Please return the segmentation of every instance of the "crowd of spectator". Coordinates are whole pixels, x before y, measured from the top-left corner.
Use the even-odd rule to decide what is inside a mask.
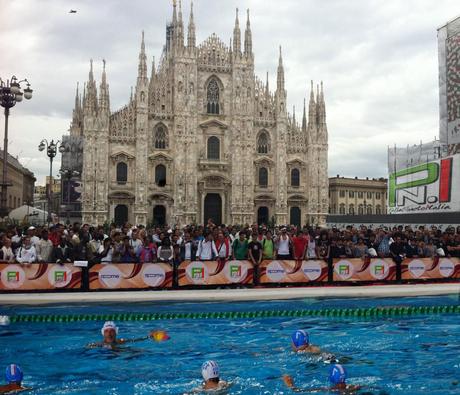
[[[57,224],[50,227],[36,228],[32,226],[25,229],[11,226],[4,232],[0,234],[1,245],[0,260],[4,262],[17,262],[23,264],[41,262],[62,264],[77,261],[87,261],[93,263],[137,263],[166,262],[176,266],[185,260],[249,260],[257,266],[263,259],[323,259],[342,258],[389,257],[400,263],[404,258],[443,256],[460,257],[460,227],[441,230],[434,226],[430,227],[421,226],[415,229],[410,226],[371,229],[364,226],[357,228],[349,226],[343,229],[312,227],[279,226],[271,228],[264,225],[226,226],[217,226],[210,220],[205,226],[191,225],[182,228],[133,226],[129,224],[119,227],[113,224],[109,229],[76,223],[68,226]]]

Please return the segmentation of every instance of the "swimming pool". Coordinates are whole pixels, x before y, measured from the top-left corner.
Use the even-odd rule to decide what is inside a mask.
[[[460,321],[458,315],[419,315],[410,317],[364,318],[326,318],[322,317],[242,319],[213,319],[119,322],[120,337],[130,338],[145,335],[152,329],[166,329],[172,340],[162,343],[147,341],[126,346],[120,351],[84,348],[87,343],[100,340],[100,328],[104,322],[40,323],[15,323],[6,327],[0,327],[0,369],[10,363],[19,363],[25,372],[25,384],[34,388],[32,394],[181,394],[189,392],[200,384],[200,366],[206,359],[213,359],[219,362],[223,378],[232,382],[229,394],[291,394],[279,378],[284,374],[292,375],[297,385],[307,388],[326,386],[328,365],[308,356],[293,354],[290,349],[290,334],[297,329],[309,330],[312,342],[341,357],[348,357],[345,366],[351,383],[364,385],[366,393],[411,394],[459,394],[460,388],[460,343]],[[28,307],[2,306],[0,314],[42,314],[142,312],[190,312],[310,309],[339,307],[343,308],[403,305],[459,305],[459,295],[454,296],[387,299],[310,299],[289,301],[221,303],[127,304],[108,305]]]

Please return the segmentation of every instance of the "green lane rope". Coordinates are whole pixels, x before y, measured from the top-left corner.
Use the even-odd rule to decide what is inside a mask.
[[[269,310],[244,312],[238,311],[215,312],[199,313],[195,312],[187,313],[123,313],[101,314],[69,314],[65,315],[37,314],[11,315],[10,319],[10,323],[27,322],[40,322],[61,323],[85,321],[148,321],[165,320],[188,319],[230,319],[253,318],[288,317],[356,317],[363,318],[436,314],[460,314],[460,305],[455,306],[412,306],[390,307],[352,308],[336,308],[297,310]]]

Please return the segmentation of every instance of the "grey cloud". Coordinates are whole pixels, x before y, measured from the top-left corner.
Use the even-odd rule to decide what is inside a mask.
[[[456,0],[447,0],[441,3],[432,1],[364,0],[349,2],[341,0],[252,0],[244,2],[233,0],[195,0],[194,9],[198,43],[215,31],[227,45],[232,34],[236,6],[240,7],[240,25],[243,30],[246,22],[245,8],[250,7],[257,75],[264,80],[268,70],[271,88],[275,87],[278,56],[278,45],[282,45],[289,105],[295,105],[299,120],[304,97],[309,97],[309,80],[324,80],[330,140],[330,173],[373,177],[386,175],[386,147],[396,142],[401,145],[432,139],[438,132],[438,109],[436,28],[454,15]],[[171,2],[166,0],[100,1],[17,0],[3,3],[0,15],[0,52],[5,55],[0,64],[0,77],[13,73],[29,77],[35,90],[34,100],[20,104],[13,111],[11,152],[25,159],[41,181],[47,170],[47,159],[35,150],[41,137],[57,138],[68,129],[74,100],[75,84],[87,80],[90,58],[94,59],[95,76],[99,84],[102,58],[106,59],[112,111],[127,103],[131,85],[135,85],[141,30],[145,30],[149,70],[152,57],[159,58],[164,42],[166,22],[171,18]],[[188,21],[189,1],[183,1],[184,22]],[[69,8],[77,8],[78,14],[68,14]]]

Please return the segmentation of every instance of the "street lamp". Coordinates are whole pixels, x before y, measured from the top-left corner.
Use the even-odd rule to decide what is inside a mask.
[[[22,101],[23,97],[28,100],[32,98],[32,94],[33,90],[30,88],[30,84],[27,79],[19,80],[14,76],[5,82],[0,77],[0,105],[4,108],[5,120],[4,142],[3,149],[3,163],[1,187],[0,210],[0,215],[2,218],[8,215],[7,198],[7,187],[12,185],[7,182],[8,147],[8,121],[10,110],[10,108],[14,107],[16,103]],[[26,88],[22,90],[21,83],[26,82]]]
[[[67,200],[66,204],[67,208],[66,209],[67,218],[66,222],[68,226],[70,223],[70,214],[71,206],[70,208],[71,203],[70,199],[71,187],[71,179],[74,177],[78,177],[80,174],[80,172],[75,170],[67,169],[60,169],[60,173],[62,178],[67,180]]]
[[[48,214],[47,221],[49,226],[52,220],[51,216],[52,194],[53,196],[52,185],[52,166],[53,160],[57,153],[58,148],[57,147],[60,142],[59,140],[55,142],[52,139],[50,143],[45,139],[43,139],[38,146],[38,150],[41,152],[46,149],[46,153],[50,160],[50,175],[49,179],[48,202]],[[65,152],[65,147],[61,144],[59,148],[59,152]]]

